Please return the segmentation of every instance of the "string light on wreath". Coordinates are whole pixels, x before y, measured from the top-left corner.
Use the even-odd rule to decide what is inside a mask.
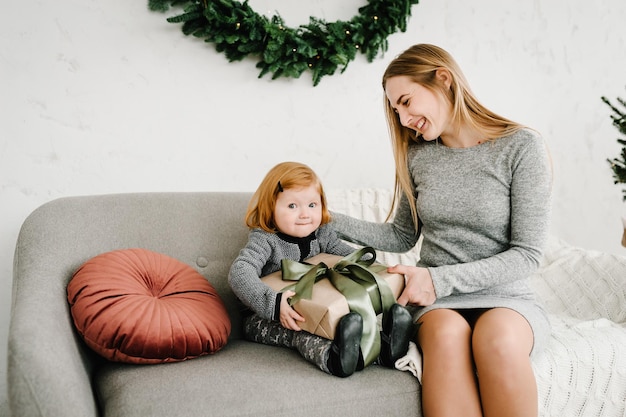
[[[292,28],[285,25],[283,19],[277,14],[267,17],[256,12],[245,2],[229,0],[148,0],[149,10],[165,12],[172,7],[182,7],[182,12],[166,20],[171,23],[181,23],[183,34],[195,36],[215,45],[217,51],[224,54],[230,62],[242,60],[250,55],[258,57],[256,67],[260,69],[259,78],[271,73],[272,80],[280,77],[299,78],[304,71],[312,71],[313,86],[318,85],[322,77],[345,71],[348,65],[356,56],[357,52],[364,54],[369,63],[388,49],[388,36],[398,31],[405,32],[412,5],[417,4],[419,0],[369,0],[366,5],[358,9],[358,14],[348,21],[327,22],[322,19],[311,16],[308,24]]]

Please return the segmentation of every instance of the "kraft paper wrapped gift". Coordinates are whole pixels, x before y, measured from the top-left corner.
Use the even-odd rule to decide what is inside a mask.
[[[347,300],[331,283],[328,279],[321,279],[313,285],[312,299],[302,299],[292,307],[305,318],[305,322],[299,323],[300,327],[304,330],[322,337],[333,340],[335,334],[335,330],[340,319],[350,312]],[[384,272],[377,272],[378,277],[384,279],[388,284],[396,300],[404,288],[405,281],[403,275]],[[274,290],[279,291],[286,287],[294,284],[294,282],[282,280],[281,270],[261,278],[263,282]],[[343,257],[336,255],[322,253],[306,260],[308,264],[316,265],[321,262],[330,267],[334,266]]]

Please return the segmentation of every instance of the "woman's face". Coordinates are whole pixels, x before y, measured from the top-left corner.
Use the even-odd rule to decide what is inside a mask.
[[[386,95],[391,106],[398,115],[401,125],[415,131],[427,141],[435,140],[450,129],[451,104],[446,98],[413,81],[408,76],[395,76],[387,80],[385,86]]]
[[[313,232],[320,226],[322,218],[322,204],[321,197],[315,185],[301,188],[290,188],[278,193],[274,213],[274,221],[279,231],[288,235],[295,237],[305,237],[309,235]]]

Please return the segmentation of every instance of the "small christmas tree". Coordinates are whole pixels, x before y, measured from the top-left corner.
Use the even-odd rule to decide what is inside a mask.
[[[619,157],[614,159],[607,159],[613,172],[614,184],[626,184],[626,139],[618,138],[617,141],[622,147],[621,152]],[[613,125],[618,129],[621,134],[626,135],[626,112],[623,111],[614,106],[606,97],[601,97],[602,101],[608,105],[613,111],[615,113],[610,116],[613,121]],[[626,100],[625,100],[617,96],[617,100],[626,110]],[[623,189],[623,200],[626,201],[626,185]]]

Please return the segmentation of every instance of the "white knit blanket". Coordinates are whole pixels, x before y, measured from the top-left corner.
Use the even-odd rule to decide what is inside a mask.
[[[545,254],[544,263],[533,277],[532,284],[539,298],[549,311],[553,332],[545,353],[534,359],[534,365],[539,391],[540,412],[542,416],[626,416],[626,258],[570,246],[556,239],[552,239]]]
[[[573,247],[552,237],[549,244],[541,267],[532,278],[532,285],[538,297],[548,310],[553,330],[551,338],[545,351],[532,359],[537,380],[539,397],[539,415],[543,417],[626,417],[626,258]],[[390,206],[392,193],[388,190],[366,189],[344,190],[327,193],[330,210],[371,221],[384,221]],[[407,356],[397,361],[396,368],[413,373],[421,381],[421,355],[413,342]],[[419,257],[417,248],[405,254],[378,253],[378,259],[385,264],[415,264]]]
[[[422,358],[417,346],[415,342],[410,342],[408,351],[406,356],[399,359],[395,362],[395,368],[401,371],[406,371],[411,373],[417,378],[419,383],[421,383],[422,377]]]

